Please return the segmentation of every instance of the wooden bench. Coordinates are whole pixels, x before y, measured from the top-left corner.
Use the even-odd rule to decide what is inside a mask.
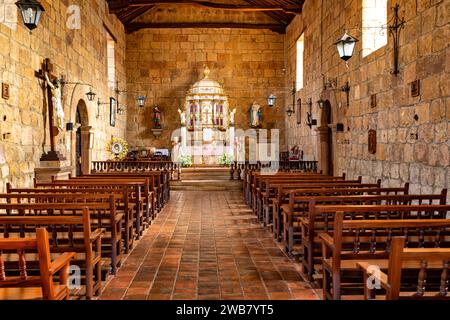
[[[60,300],[67,299],[69,295],[68,280],[68,274],[71,259],[75,256],[75,252],[66,252],[53,261],[51,260],[48,235],[47,231],[43,228],[36,229],[36,238],[28,238],[18,239],[14,238],[8,239],[0,239],[0,300],[35,300],[39,299],[50,300]],[[4,251],[15,251],[18,256],[18,268],[20,272],[19,276],[6,277],[3,255]],[[27,271],[25,252],[28,250],[37,250],[39,257],[39,276],[28,276]],[[59,282],[54,282],[53,276],[59,274]]]
[[[95,228],[106,230],[103,236],[103,252],[111,257],[111,269],[107,270],[113,274],[117,274],[117,269],[121,264],[123,257],[123,245],[127,240],[127,235],[122,237],[122,226],[124,222],[128,223],[123,214],[116,208],[120,205],[116,200],[115,195],[97,194],[51,194],[47,193],[41,194],[0,194],[0,211],[4,210],[8,214],[12,214],[10,209],[2,207],[3,204],[21,205],[20,204],[38,205],[44,208],[42,211],[37,207],[15,207],[16,212],[22,215],[45,214],[54,215],[81,214],[84,206],[88,205],[90,210],[91,225]],[[57,204],[60,206],[53,206],[50,210],[46,210],[46,204]]]
[[[134,219],[139,213],[139,207],[142,206],[128,200],[132,197],[129,194],[131,190],[127,187],[120,189],[110,189],[64,188],[45,188],[12,188],[9,185],[7,188],[8,194],[0,194],[0,199],[3,198],[7,202],[25,203],[30,202],[70,202],[82,203],[91,202],[108,202],[113,194],[116,202],[116,212],[123,215],[122,228],[122,234],[124,249],[126,255],[133,247],[134,241],[136,234]]]
[[[287,253],[292,254],[295,242],[301,242],[301,218],[306,217],[309,213],[309,208],[314,205],[388,205],[431,204],[446,205],[447,190],[443,189],[441,194],[433,195],[392,195],[388,194],[370,195],[353,195],[311,196],[291,197],[288,205],[282,206],[283,228],[282,237]]]
[[[280,213],[279,208],[280,204],[287,203],[289,195],[292,190],[308,187],[316,189],[328,187],[331,188],[380,188],[381,184],[381,180],[376,183],[362,183],[358,180],[345,181],[343,180],[332,180],[308,181],[299,181],[295,182],[289,181],[277,181],[266,183],[266,191],[261,193],[258,197],[257,209],[259,216],[263,216],[265,226],[269,226],[274,216],[280,217]]]
[[[100,229],[91,230],[91,226],[90,213],[89,209],[85,206],[81,215],[36,215],[32,216],[22,215],[6,215],[0,214],[0,229],[5,239],[9,238],[12,236],[22,238],[34,236],[38,227],[46,226],[51,231],[51,242],[50,249],[51,253],[60,255],[69,252],[76,252],[74,264],[80,266],[84,272],[85,278],[85,294],[87,299],[92,299],[94,295],[100,295],[102,286],[101,277],[101,265],[102,261],[101,240],[104,230]],[[13,269],[14,261],[4,261],[5,270]],[[35,270],[39,267],[39,258],[35,256],[34,263]],[[14,205],[8,205],[8,210],[13,210]],[[35,205],[21,205],[20,209],[24,208],[23,206],[33,207]],[[48,204],[48,208],[55,205]],[[29,260],[28,265],[33,266]]]
[[[48,183],[36,183],[34,188],[50,188],[54,189],[58,188],[65,189],[95,189],[112,191],[113,190],[123,190],[123,188],[130,188],[130,202],[134,202],[136,206],[136,214],[134,218],[136,234],[136,239],[139,240],[148,224],[149,226],[150,214],[147,210],[144,214],[143,205],[144,200],[141,196],[141,189],[148,190],[146,187],[148,182],[147,178],[137,181],[136,180],[130,181],[120,181],[120,184],[113,180],[97,180],[83,181],[59,180]],[[148,196],[145,200],[146,201],[145,206],[149,209],[151,204],[147,201],[152,197]]]
[[[387,264],[388,253],[390,252],[392,236],[407,236],[407,247],[446,247],[450,245],[450,219],[445,219],[446,214],[450,211],[450,205],[393,205],[391,206],[340,206],[334,214],[332,228],[325,230],[319,234],[319,238],[322,243],[322,274],[323,298],[338,300],[344,295],[362,294],[363,285],[356,280],[361,278],[356,265],[358,261],[366,260],[382,266]],[[321,212],[330,212],[328,206],[318,206],[325,209]]]
[[[375,283],[378,283],[382,289],[386,291],[384,299],[388,300],[409,299],[450,299],[448,292],[450,248],[405,248],[405,237],[395,237],[392,241],[388,265],[387,274],[380,270],[378,265],[374,267],[370,262],[358,262],[357,267],[363,271],[364,296],[365,300],[377,300]],[[419,270],[417,277],[417,281],[416,288],[412,288],[409,281],[402,283],[402,274],[405,270],[409,269],[413,266]],[[438,277],[435,277],[435,284],[430,277],[431,273],[437,273]],[[371,285],[369,288],[369,281]]]
[[[325,184],[329,183],[336,184],[342,184],[344,187],[350,184],[361,185],[361,179],[355,180],[348,180],[334,179],[333,177],[327,178],[321,177],[318,179],[301,177],[303,178],[298,179],[298,178],[293,179],[277,178],[276,179],[272,178],[264,179],[266,178],[259,179],[259,183],[254,189],[253,200],[254,202],[252,206],[255,214],[259,217],[263,217],[264,206],[268,206],[271,202],[270,200],[274,198],[278,198],[277,192],[280,187],[282,188],[285,186],[300,187],[306,184]]]

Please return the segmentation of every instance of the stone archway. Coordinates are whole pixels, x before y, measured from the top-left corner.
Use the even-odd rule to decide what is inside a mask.
[[[72,166],[74,167],[73,174],[77,175],[86,174],[90,173],[90,165],[92,156],[91,154],[92,152],[90,147],[91,143],[91,131],[92,127],[89,125],[89,121],[88,110],[85,101],[82,99],[80,99],[77,104],[73,117],[74,121],[74,125],[72,133],[72,141],[71,152]]]

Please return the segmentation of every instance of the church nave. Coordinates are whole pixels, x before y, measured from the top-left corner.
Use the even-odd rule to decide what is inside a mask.
[[[107,285],[99,299],[155,299],[159,300],[174,299],[231,299],[235,300],[250,299],[256,300],[275,299],[318,299],[318,295],[302,278],[299,272],[299,265],[287,258],[269,232],[263,229],[255,217],[242,201],[242,192],[228,191],[173,191],[169,202],[125,261],[117,275]]]

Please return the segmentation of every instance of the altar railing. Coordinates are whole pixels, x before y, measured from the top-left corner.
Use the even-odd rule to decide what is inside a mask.
[[[276,163],[269,162],[265,163],[258,162],[254,163],[254,162],[251,163],[247,161],[245,162],[238,162],[236,161],[230,165],[230,177],[233,181],[233,179],[241,180],[242,178],[248,170],[254,170],[259,171],[263,168],[277,168],[278,171],[289,172],[297,171],[302,172],[318,172],[318,161],[307,161],[302,160],[298,161],[280,161]]]
[[[171,180],[181,180],[181,166],[177,163],[170,161],[135,161],[131,160],[123,161],[113,161],[109,160],[107,161],[92,161],[91,171],[92,173],[99,172],[142,172],[147,171],[166,170],[171,173]]]

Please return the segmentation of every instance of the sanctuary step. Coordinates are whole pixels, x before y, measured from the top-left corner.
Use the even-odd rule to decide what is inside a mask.
[[[240,190],[242,187],[242,182],[240,181],[230,179],[230,171],[229,167],[217,166],[201,166],[197,165],[189,168],[182,168],[181,181],[175,181],[171,182],[171,190],[211,191]]]

